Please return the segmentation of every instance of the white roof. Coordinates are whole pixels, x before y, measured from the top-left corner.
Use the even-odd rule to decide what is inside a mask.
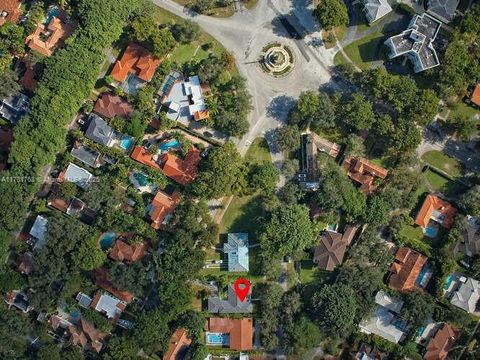
[[[388,295],[388,294],[381,290],[382,291],[378,291],[375,297],[375,302],[379,305],[395,313],[399,313],[401,309],[403,306],[403,301],[400,299],[394,298]]]
[[[72,163],[70,163],[67,168],[64,174],[64,180],[75,183],[78,186],[84,189],[88,188],[90,182],[93,176],[89,171]]]
[[[177,103],[173,101],[171,101],[168,106],[170,110],[177,112],[180,110],[180,105]]]
[[[361,331],[370,334],[375,334],[385,339],[394,343],[398,343],[402,338],[404,336],[404,332],[394,325],[393,326],[393,322],[396,318],[392,313],[385,308],[381,306],[379,306],[372,317],[366,320],[364,320],[360,323],[360,327]]]
[[[104,312],[108,318],[114,318],[116,315],[121,313],[121,311],[118,307],[118,306],[121,302],[120,300],[111,296],[107,294],[102,294],[98,302],[95,307],[95,311],[96,310],[100,312]]]
[[[378,20],[384,16],[392,11],[392,8],[386,0],[362,0],[368,21],[371,23]]]

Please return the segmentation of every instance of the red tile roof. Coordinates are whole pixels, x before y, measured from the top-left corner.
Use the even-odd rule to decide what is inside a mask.
[[[368,195],[372,194],[377,188],[373,183],[375,177],[385,179],[388,174],[387,170],[375,164],[364,158],[358,158],[346,157],[342,165],[345,170],[350,178],[355,181],[361,184],[360,189],[363,192]]]
[[[73,27],[63,22],[58,17],[53,17],[47,28],[43,23],[39,23],[33,33],[27,37],[25,43],[33,50],[45,56],[51,56],[56,49],[63,46],[66,38],[70,36],[73,31]]]
[[[158,191],[151,203],[152,209],[150,213],[151,225],[155,229],[160,229],[164,220],[168,215],[172,214],[179,203],[180,199],[180,193],[176,191],[171,195],[168,194],[162,191]]]
[[[12,129],[8,128],[0,128],[0,150],[2,150],[6,152],[8,152],[13,141],[13,133]]]
[[[390,268],[390,274],[388,283],[391,288],[401,291],[409,291],[415,289],[416,287],[415,283],[423,267],[427,260],[427,258],[418,252],[406,247],[402,247],[397,252],[393,263]]]
[[[201,159],[200,155],[200,151],[193,146],[188,152],[183,160],[172,154],[168,153],[165,154],[162,160],[162,169],[165,175],[180,184],[185,185],[193,181],[196,177],[198,173],[198,165]]]
[[[434,195],[429,194],[426,198],[423,204],[416,217],[415,222],[418,225],[424,228],[427,227],[435,211],[441,214],[441,218],[436,217],[444,228],[449,229],[453,224],[454,220],[457,210],[448,202],[441,199]]]
[[[205,330],[209,332],[229,334],[230,342],[229,348],[235,350],[242,351],[251,350],[253,347],[252,339],[253,335],[253,322],[252,318],[233,319],[213,317],[208,319]]]
[[[188,334],[186,330],[181,328],[175,330],[170,340],[168,349],[164,356],[163,355],[163,360],[176,360],[179,353],[187,348],[191,344],[192,340],[188,338]]]
[[[472,94],[471,99],[472,103],[473,103],[478,106],[480,106],[480,84],[477,84]]]
[[[133,106],[129,102],[118,96],[110,94],[103,94],[97,101],[94,108],[95,112],[109,119],[118,116],[126,118],[130,117],[133,111]]]
[[[140,146],[135,146],[135,147],[130,156],[130,157],[138,162],[148,166],[159,170],[161,169],[160,165],[156,162],[155,161],[150,153],[142,147]]]
[[[117,81],[122,82],[126,80],[128,74],[133,73],[139,78],[147,82],[152,79],[159,64],[162,61],[150,54],[147,50],[135,43],[130,43],[124,53],[121,59],[116,62],[111,73],[112,77]]]
[[[426,350],[427,350],[424,356],[424,360],[445,360],[459,332],[453,328],[448,324],[444,324],[442,328],[431,338],[427,346]]]
[[[125,290],[119,290],[109,279],[107,271],[103,268],[98,268],[94,270],[95,277],[97,286],[102,288],[110,293],[119,299],[129,304],[133,299],[133,294]]]
[[[83,349],[87,346],[99,353],[102,349],[104,345],[104,341],[108,334],[100,331],[95,328],[92,324],[81,318],[79,323],[77,327],[73,326],[73,325],[68,327],[67,331],[70,336],[70,340],[73,345],[80,345]]]
[[[136,243],[131,245],[119,239],[115,242],[114,246],[110,249],[109,253],[109,257],[116,261],[121,262],[135,262],[140,260],[147,256],[148,252],[147,251],[148,247],[149,247],[147,242]]]
[[[194,114],[194,120],[197,121],[198,121],[210,118],[209,117],[209,110],[203,110],[199,111],[196,111]]]
[[[0,3],[0,26],[2,25],[6,22],[17,23],[22,13],[20,9],[21,4],[21,0],[2,0]],[[5,12],[6,16],[3,15]]]

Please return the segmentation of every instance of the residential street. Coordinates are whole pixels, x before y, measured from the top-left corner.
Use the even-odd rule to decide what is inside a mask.
[[[254,9],[246,11],[238,12],[230,18],[220,19],[197,14],[170,0],[151,0],[157,5],[181,17],[193,20],[224,45],[226,49],[232,52],[236,58],[239,71],[247,80],[248,88],[252,96],[254,108],[250,116],[250,130],[243,138],[236,141],[241,154],[245,154],[250,144],[255,138],[269,134],[285,120],[292,103],[288,101],[283,104],[277,99],[286,99],[297,98],[301,91],[317,88],[331,81],[330,69],[333,64],[334,50],[327,50],[322,46],[317,45],[322,43],[319,26],[311,16],[311,10],[307,8],[308,1],[290,1],[286,0],[272,1],[260,1]],[[274,78],[264,73],[257,62],[260,52],[265,45],[275,41],[280,42],[289,46],[293,51],[295,58],[295,67],[289,75],[283,78]],[[282,154],[271,148],[275,164],[281,166]],[[299,34],[299,39],[292,39],[288,31],[292,32],[293,27]],[[268,110],[274,101],[276,107],[275,116],[271,115]],[[286,29],[284,25],[286,19],[292,28]],[[329,85],[338,88],[337,84],[333,83]],[[278,20],[281,15],[283,22]],[[271,146],[273,141],[268,141]]]

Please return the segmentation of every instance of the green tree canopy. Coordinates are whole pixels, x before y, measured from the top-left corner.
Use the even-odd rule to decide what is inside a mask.
[[[269,221],[266,226],[264,231],[260,237],[260,243],[263,252],[277,258],[287,255],[293,255],[314,244],[316,240],[317,233],[314,226],[311,222],[309,216],[309,210],[306,206],[293,204],[280,207],[274,210]]]
[[[335,27],[348,25],[349,19],[348,12],[344,2],[341,0],[322,0],[314,11],[314,14],[319,21],[322,26],[325,30],[329,30]]]
[[[261,164],[257,164],[251,167],[250,172],[250,184],[254,190],[260,190],[267,194],[274,192],[277,184],[279,180],[279,172],[277,168],[270,162],[266,162]]]
[[[355,297],[355,291],[349,286],[342,284],[336,284],[332,285],[325,285],[318,291],[314,293],[312,300],[313,310],[322,327],[338,335],[346,335],[350,332],[354,325],[354,321],[357,309],[357,305]]]
[[[475,185],[461,196],[459,204],[462,209],[466,214],[474,216],[480,216],[480,185]]]

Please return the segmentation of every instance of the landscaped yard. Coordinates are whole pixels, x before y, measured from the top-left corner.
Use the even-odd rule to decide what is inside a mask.
[[[233,1],[230,5],[223,7],[218,7],[211,9],[208,13],[204,14],[207,15],[215,17],[229,17],[233,15],[235,11],[234,10],[234,6]],[[188,6],[193,3],[192,2],[191,0],[173,0],[177,3],[183,6]]]
[[[220,224],[220,233],[233,232],[248,232],[250,236],[250,241],[256,242],[255,234],[260,225],[257,221],[262,212],[262,206],[260,194],[256,194],[252,195],[239,197],[234,197],[224,214],[224,215]],[[246,160],[251,163],[257,163],[270,162],[271,158],[266,141],[262,138],[257,138],[250,147],[245,157]]]
[[[455,181],[450,180],[433,171],[429,169],[425,173],[425,177],[432,190],[441,192],[450,197],[454,197],[459,194],[465,191],[465,186]]]
[[[479,114],[480,112],[474,108],[466,104],[462,101],[458,100],[453,107],[450,112],[449,117],[460,116],[464,116],[470,118],[474,117],[474,116]]]
[[[443,171],[451,176],[455,178],[463,176],[463,169],[461,164],[455,159],[451,157],[440,151],[433,150],[426,153],[422,155],[422,160],[434,167]]]
[[[178,64],[181,65],[191,60],[196,59],[200,60],[208,57],[210,53],[220,56],[226,49],[213,37],[202,30],[199,39],[188,44],[178,44],[170,56],[169,60]],[[155,6],[155,18],[159,23],[170,24],[183,20],[175,15],[165,10]],[[204,48],[209,46],[208,51]],[[238,71],[235,68],[234,72]]]
[[[365,70],[369,68],[372,62],[381,60],[381,58],[377,55],[379,52],[383,42],[384,36],[381,30],[377,30],[371,34],[344,47],[344,50],[347,55],[360,69]],[[337,64],[344,63],[346,60],[344,56],[338,57],[342,54],[340,52],[336,54],[334,61],[336,65]]]

